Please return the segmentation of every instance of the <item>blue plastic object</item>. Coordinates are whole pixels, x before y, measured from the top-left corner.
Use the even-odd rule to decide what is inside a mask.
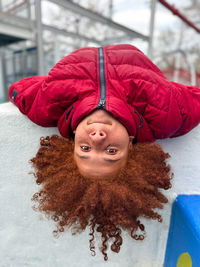
[[[176,199],[173,205],[169,232],[167,245],[164,264],[164,267],[200,267],[200,195],[179,195]]]

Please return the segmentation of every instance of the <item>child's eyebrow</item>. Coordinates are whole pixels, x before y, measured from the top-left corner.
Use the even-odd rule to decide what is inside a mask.
[[[106,158],[102,158],[106,161],[111,162],[116,162],[122,159],[120,158],[122,157],[116,159]],[[74,153],[77,154],[75,155],[82,159],[89,159],[90,157],[91,156],[85,155],[79,155],[78,153]]]

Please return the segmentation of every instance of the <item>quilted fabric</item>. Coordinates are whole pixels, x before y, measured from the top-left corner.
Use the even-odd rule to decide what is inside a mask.
[[[106,90],[106,110],[109,112],[125,126],[130,135],[136,136],[138,142],[154,141],[155,139],[159,139],[178,136],[186,133],[196,126],[200,121],[200,89],[193,86],[187,86],[168,81],[157,67],[139,50],[135,47],[130,45],[111,45],[103,47]],[[72,132],[81,120],[97,108],[100,96],[99,59],[98,48],[92,47],[85,47],[77,50],[65,57],[54,66],[47,76],[38,76],[27,78],[13,84],[9,90],[9,97],[12,102],[16,104],[20,111],[25,114],[36,124],[46,127],[58,125],[59,130],[62,136],[69,137],[71,128]]]

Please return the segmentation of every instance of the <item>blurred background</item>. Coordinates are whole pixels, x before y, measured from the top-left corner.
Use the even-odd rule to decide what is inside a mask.
[[[200,0],[104,0],[0,0],[0,103],[8,101],[8,88],[13,82],[29,76],[40,75],[47,75],[49,71],[60,59],[76,49],[86,46],[104,46],[109,44],[128,43],[136,46],[146,54],[164,73],[168,79],[178,82],[200,86]]]

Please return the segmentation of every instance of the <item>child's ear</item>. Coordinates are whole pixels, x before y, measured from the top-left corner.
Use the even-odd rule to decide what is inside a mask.
[[[74,130],[73,132],[75,135],[76,131],[76,130]]]
[[[133,136],[129,136],[129,148],[133,147],[132,146],[132,142],[135,137]]]

